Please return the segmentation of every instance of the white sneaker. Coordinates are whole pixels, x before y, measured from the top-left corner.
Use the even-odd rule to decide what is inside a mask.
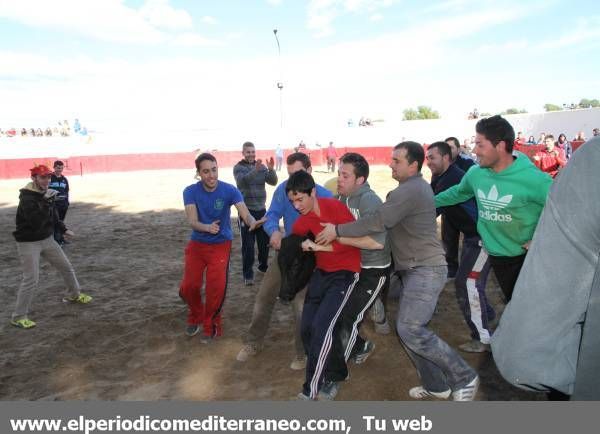
[[[258,345],[252,344],[245,344],[241,349],[237,355],[236,360],[242,362],[243,362],[247,361],[250,357],[254,356],[258,353],[260,349],[259,349]]]
[[[306,365],[306,356],[295,356],[290,365],[291,370],[301,370],[305,369]]]
[[[422,400],[434,398],[439,399],[448,399],[452,393],[450,389],[442,392],[431,392],[425,389],[421,386],[410,388],[409,392],[409,396],[412,398]]]
[[[462,388],[457,390],[452,393],[453,401],[473,401],[477,392],[480,382],[479,378],[477,375],[472,381]]]

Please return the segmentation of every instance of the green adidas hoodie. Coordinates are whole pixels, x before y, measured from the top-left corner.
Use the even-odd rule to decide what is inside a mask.
[[[435,196],[435,207],[448,206],[463,202],[474,197],[478,206],[478,216],[477,229],[486,249],[490,255],[515,257],[525,253],[523,245],[531,240],[552,183],[551,177],[534,166],[526,155],[517,152],[517,157],[510,166],[498,173],[488,168],[474,166],[467,172],[459,184]]]

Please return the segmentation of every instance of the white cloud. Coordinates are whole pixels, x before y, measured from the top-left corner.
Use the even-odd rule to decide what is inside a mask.
[[[210,25],[214,25],[218,24],[218,20],[214,17],[210,16],[203,16],[200,20],[202,23]]]
[[[382,20],[384,18],[382,14],[377,13],[370,16],[369,19],[372,22],[378,22]]]
[[[329,36],[335,33],[333,22],[339,17],[349,13],[358,14],[369,14],[370,21],[378,21],[380,14],[375,13],[398,2],[398,0],[312,0],[309,4],[307,10],[307,26],[309,30],[313,31],[314,36],[319,38]]]
[[[159,28],[163,28],[171,30],[175,30],[188,29],[192,27],[192,19],[189,13],[181,9],[175,9],[169,4],[169,0],[146,0],[145,4],[139,10],[140,15],[152,25]]]
[[[273,6],[278,6],[282,4],[282,0],[267,0],[267,3]]]
[[[188,12],[182,9],[175,9],[169,4],[169,0],[148,0],[138,9],[126,6],[123,0],[88,0],[84,3],[79,0],[54,0],[50,1],[38,0],[0,0],[0,17],[19,22],[29,26],[61,31],[94,39],[111,42],[141,44],[177,42],[180,38],[171,36],[180,32],[189,32],[192,26],[192,19]],[[195,39],[199,41],[203,38],[198,35]],[[187,35],[182,39],[190,39]]]
[[[174,36],[170,39],[174,45],[192,47],[206,47],[223,46],[224,44],[222,41],[206,38],[196,33],[188,33],[179,34]]]

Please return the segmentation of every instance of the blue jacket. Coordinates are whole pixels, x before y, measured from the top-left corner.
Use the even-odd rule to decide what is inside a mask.
[[[284,220],[284,227],[286,236],[291,234],[291,230],[294,223],[300,214],[292,205],[287,196],[285,189],[287,182],[287,180],[277,186],[275,191],[268,211],[266,215],[267,220],[264,225],[263,228],[270,237],[274,231],[279,230],[279,221],[282,217]],[[333,197],[331,192],[320,185],[316,185],[317,197],[324,198],[329,198]]]

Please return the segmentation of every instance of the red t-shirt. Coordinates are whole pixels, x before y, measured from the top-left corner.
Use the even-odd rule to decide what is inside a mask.
[[[326,223],[341,224],[351,222],[355,220],[346,205],[336,199],[324,198],[317,198],[321,216],[318,216],[312,211],[306,215],[299,216],[295,222],[292,229],[292,233],[299,235],[307,235],[311,231],[315,236],[323,230],[323,228],[320,223]],[[359,249],[351,246],[347,246],[335,241],[332,244],[333,248],[333,252],[315,252],[316,258],[316,267],[327,272],[346,270],[354,272],[360,272],[361,268],[361,257]]]
[[[552,153],[549,152],[545,149],[537,152],[534,157],[539,157],[539,161],[534,159],[534,164],[544,172],[548,173],[554,178],[557,174],[560,169],[565,166],[566,160],[564,152],[561,148],[555,147]],[[554,155],[555,151],[558,155]]]

